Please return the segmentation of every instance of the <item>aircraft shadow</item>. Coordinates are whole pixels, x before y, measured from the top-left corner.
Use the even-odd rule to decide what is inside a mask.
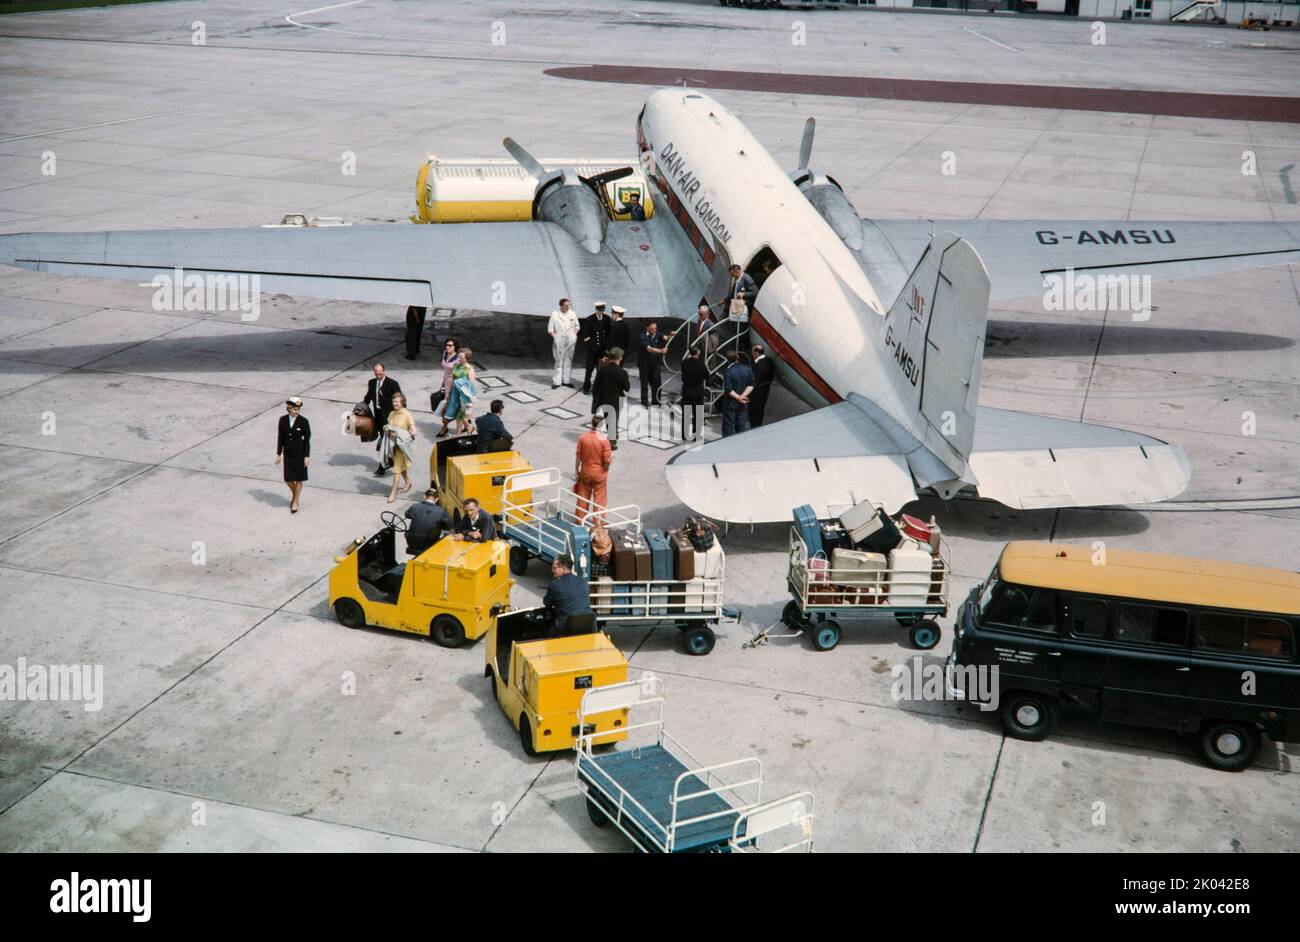
[[[1208,331],[1185,328],[1157,327],[1138,324],[1105,324],[1103,348],[1096,350],[1100,325],[1075,324],[1041,321],[1016,321],[989,319],[985,348],[985,357],[1031,356],[1044,357],[1099,354],[1106,356],[1155,354],[1276,350],[1295,346],[1295,341],[1285,337],[1237,331]]]

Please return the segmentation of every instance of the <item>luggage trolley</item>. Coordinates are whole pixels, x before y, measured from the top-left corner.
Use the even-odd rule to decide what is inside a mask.
[[[942,632],[935,618],[948,614],[949,571],[944,540],[940,538],[938,552],[931,554],[931,564],[922,571],[894,572],[887,568],[876,572],[831,568],[831,563],[822,553],[809,557],[807,545],[797,528],[791,530],[787,584],[792,598],[783,609],[781,621],[793,630],[809,632],[817,651],[830,651],[840,642],[841,628],[838,618],[844,616],[864,617],[893,615],[900,625],[909,628],[909,641],[918,650],[930,650],[938,644]]]
[[[662,680],[648,673],[642,679],[587,690],[579,707],[575,775],[592,823],[601,828],[612,822],[640,851],[655,853],[812,850],[813,796],[805,790],[771,801],[762,801],[764,774],[761,761],[754,757],[705,766],[664,730],[664,696]],[[608,715],[613,711],[627,711],[626,741],[613,750],[596,750],[595,740],[602,734],[587,731],[587,716]],[[646,740],[645,732],[652,732],[651,744],[629,745],[635,739]],[[780,846],[758,846],[760,839],[770,836]]]

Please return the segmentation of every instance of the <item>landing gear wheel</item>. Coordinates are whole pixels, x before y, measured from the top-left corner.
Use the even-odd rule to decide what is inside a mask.
[[[598,828],[603,828],[608,824],[610,819],[601,809],[597,802],[589,796],[586,800],[587,813],[592,823]]]
[[[512,574],[518,577],[524,576],[526,572],[529,560],[529,555],[526,549],[520,546],[511,546],[509,553],[509,569]]]
[[[695,656],[701,656],[709,654],[714,648],[716,641],[715,634],[710,626],[705,625],[690,628],[683,633],[683,643],[686,653]]]
[[[1252,725],[1230,721],[1212,721],[1204,727],[1200,739],[1200,748],[1207,763],[1214,768],[1227,771],[1240,771],[1252,765],[1260,744],[1260,734]]]
[[[1005,695],[999,713],[1004,732],[1010,737],[1027,741],[1039,741],[1047,737],[1055,729],[1059,716],[1059,709],[1055,698],[1035,693],[1015,691]]]
[[[461,646],[466,640],[465,631],[460,621],[452,615],[443,614],[435,617],[431,622],[430,633],[430,639],[440,646],[448,648],[455,648]]]
[[[841,635],[841,627],[836,621],[828,619],[817,624],[812,630],[814,647],[819,651],[830,651],[838,645]]]
[[[520,714],[519,731],[522,748],[527,755],[531,757],[536,757],[538,753],[535,747],[533,733],[530,722],[525,714]]]
[[[334,604],[334,612],[339,622],[350,629],[359,629],[365,627],[365,615],[361,605],[351,598],[341,598]]]
[[[397,532],[406,532],[408,528],[408,521],[404,518],[392,511],[383,511],[380,515],[383,524]]]
[[[801,614],[798,603],[791,599],[783,608],[781,616],[781,620],[785,625],[793,630],[801,629],[806,626],[805,620]]]
[[[937,645],[941,637],[941,629],[935,621],[927,619],[923,619],[912,624],[909,633],[909,640],[913,647],[919,650],[930,650]]]

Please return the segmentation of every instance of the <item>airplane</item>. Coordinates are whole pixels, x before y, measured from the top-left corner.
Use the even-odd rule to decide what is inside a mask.
[[[1021,509],[1151,503],[1176,497],[1190,482],[1191,466],[1182,448],[1136,432],[978,405],[980,373],[989,301],[1042,293],[1045,277],[1076,272],[1094,276],[1139,273],[1162,279],[1300,262],[1300,224],[1161,221],[943,221],[861,218],[834,179],[810,165],[815,121],[807,121],[796,170],[783,170],[737,117],[708,95],[688,89],[666,88],[650,93],[636,121],[637,159],[660,210],[639,223],[615,221],[605,186],[626,175],[618,168],[585,178],[571,167],[547,168],[507,137],[505,148],[537,182],[528,221],[0,235],[0,262],[36,271],[145,281],[180,267],[189,273],[258,276],[262,291],[347,300],[547,315],[563,295],[579,309],[592,298],[613,297],[633,316],[660,319],[688,316],[706,298],[720,316],[730,263],[766,274],[749,312],[749,330],[770,350],[782,381],[815,410],[731,437],[687,448],[666,464],[667,481],[681,501],[697,513],[732,523],[788,521],[794,504],[811,503],[821,517],[868,499],[892,513],[922,494],[973,495]]]

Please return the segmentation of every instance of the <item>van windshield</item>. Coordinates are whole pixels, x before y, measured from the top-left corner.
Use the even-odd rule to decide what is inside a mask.
[[[979,619],[980,623],[1001,625],[1021,629],[1052,632],[1056,627],[1056,611],[1057,603],[1055,590],[1029,586],[1021,586],[1003,582],[997,578],[995,571],[981,591],[978,603]]]

